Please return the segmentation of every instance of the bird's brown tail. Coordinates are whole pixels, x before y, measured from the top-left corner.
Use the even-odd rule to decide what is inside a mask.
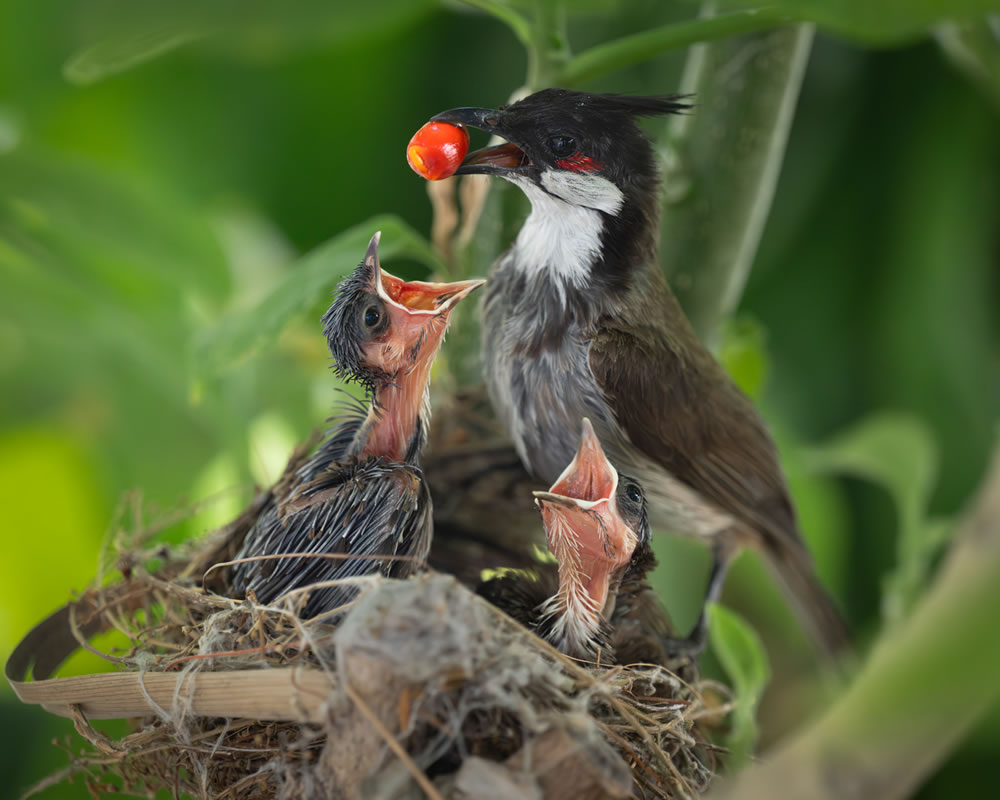
[[[804,628],[817,648],[831,661],[840,662],[850,654],[852,649],[852,636],[841,614],[829,593],[820,582],[809,552],[804,548],[785,547],[780,550],[769,549],[767,562],[792,601],[792,607]]]

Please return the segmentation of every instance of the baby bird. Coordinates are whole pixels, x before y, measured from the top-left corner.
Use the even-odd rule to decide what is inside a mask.
[[[664,665],[676,655],[672,650],[671,624],[644,579],[655,565],[645,495],[638,481],[618,473],[606,456],[589,420],[585,418],[576,456],[547,492],[533,492],[541,514],[549,547],[557,562],[557,573],[544,567],[513,571],[482,581],[477,592],[569,656],[591,661],[630,663],[640,661]]]
[[[349,401],[329,435],[314,453],[280,480],[243,542],[236,559],[251,559],[234,565],[231,586],[240,597],[250,592],[265,605],[299,589],[297,608],[302,617],[312,617],[338,609],[357,593],[344,579],[374,573],[395,577],[408,577],[426,561],[432,534],[431,497],[417,462],[426,437],[430,413],[428,387],[431,368],[456,304],[485,282],[477,280],[450,283],[406,282],[381,269],[378,256],[379,233],[374,234],[362,263],[340,284],[338,294],[322,322],[338,376],[364,386],[370,402]]]

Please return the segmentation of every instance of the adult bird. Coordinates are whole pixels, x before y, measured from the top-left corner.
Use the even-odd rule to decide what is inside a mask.
[[[604,663],[654,663],[676,667],[695,656],[672,637],[669,621],[646,582],[646,574],[655,567],[645,495],[638,481],[618,473],[607,457],[589,420],[584,419],[578,447],[571,461],[549,490],[532,492],[543,521],[548,546],[558,566],[542,565],[526,570],[510,570],[484,580],[476,591],[569,656]]]
[[[680,96],[636,97],[547,89],[502,108],[456,108],[431,119],[476,127],[507,140],[469,154],[456,173],[496,175],[514,184],[528,196],[532,209],[511,247],[493,266],[484,299],[483,343],[487,383],[493,402],[528,470],[541,480],[553,481],[575,450],[575,420],[589,416],[614,464],[638,478],[648,493],[657,526],[711,539],[716,559],[707,595],[711,600],[719,590],[729,560],[740,544],[759,549],[791,594],[805,626],[823,649],[834,654],[848,645],[847,628],[817,576],[800,531],[772,439],[757,411],[699,340],[663,277],[657,260],[659,175],[652,146],[636,118],[683,112],[689,108]]]
[[[308,618],[334,610],[354,596],[349,578],[376,572],[392,577],[406,577],[425,561],[431,542],[431,497],[417,462],[429,424],[428,385],[432,363],[445,335],[451,313],[457,303],[485,282],[478,280],[449,283],[406,282],[381,269],[378,256],[379,233],[374,234],[362,263],[340,284],[338,294],[323,319],[324,331],[339,376],[362,385],[371,399],[366,405],[352,399],[321,446],[281,479],[244,540],[232,573],[232,587],[240,596],[252,592],[259,602],[270,603],[294,590],[301,590],[300,613]]]

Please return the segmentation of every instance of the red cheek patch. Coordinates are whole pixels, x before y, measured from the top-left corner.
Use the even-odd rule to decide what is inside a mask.
[[[580,173],[590,173],[598,171],[604,168],[601,163],[578,151],[568,158],[557,161],[556,163],[558,167]]]

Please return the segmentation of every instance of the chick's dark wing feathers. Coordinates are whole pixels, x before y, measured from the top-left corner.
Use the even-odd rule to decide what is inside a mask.
[[[315,583],[346,579],[377,572],[390,577],[406,577],[426,559],[431,535],[431,500],[420,471],[409,465],[372,459],[358,464],[334,465],[307,483],[295,487],[281,503],[264,514],[247,537],[241,557],[301,552],[318,556],[268,560],[240,565],[234,575],[234,587],[242,593],[252,589],[260,602],[270,603],[291,591]],[[309,617],[337,607],[353,597],[357,590],[349,586],[325,586],[310,591],[303,615]],[[339,558],[322,558],[326,555],[344,556]]]

